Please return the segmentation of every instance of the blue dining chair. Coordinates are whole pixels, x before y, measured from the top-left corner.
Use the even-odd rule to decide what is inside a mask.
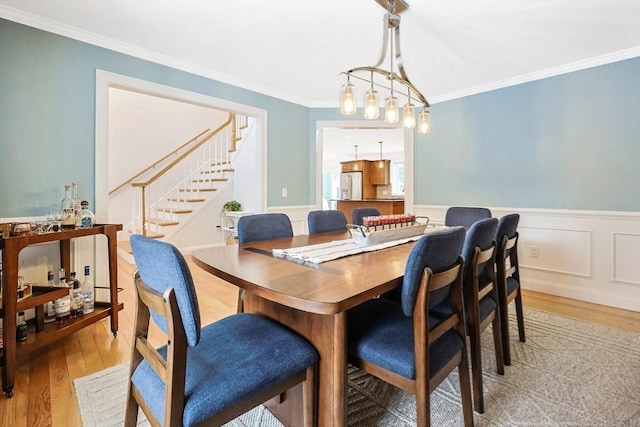
[[[173,245],[134,234],[130,239],[137,270],[134,274],[137,296],[134,343],[131,358],[125,421],[126,426],[135,426],[140,407],[153,425],[176,426],[192,426],[206,421],[210,425],[222,425],[267,400],[302,382],[303,388],[304,426],[312,426],[315,422],[315,374],[318,354],[311,344],[292,331],[268,319],[254,314],[242,313],[232,315],[202,327],[195,287],[187,264],[181,254]],[[147,340],[150,317],[166,335],[166,345],[156,349]]]
[[[500,313],[504,361],[505,365],[511,365],[510,348],[508,305],[515,300],[516,315],[520,342],[525,342],[524,320],[520,282],[517,244],[519,236],[517,230],[520,214],[514,213],[501,217],[498,224],[496,235],[497,248],[496,259],[496,276],[498,292],[498,302]]]
[[[293,231],[291,222],[288,216],[282,213],[264,213],[244,216],[239,219],[237,224],[238,240],[240,244],[245,243],[293,236]]]
[[[317,210],[308,212],[307,219],[309,234],[338,231],[347,231],[347,221],[344,213],[338,210]]]
[[[430,394],[457,366],[460,382],[461,398],[465,426],[473,426],[473,414],[469,375],[467,364],[462,286],[462,273],[463,261],[460,255],[465,237],[464,227],[454,227],[425,235],[416,242],[408,258],[401,290],[401,303],[382,298],[374,298],[347,311],[349,361],[359,368],[416,396],[417,427],[430,426]],[[452,308],[451,316],[443,319],[433,317],[428,314],[428,307],[448,300]]]
[[[504,369],[497,287],[495,272],[495,238],[498,220],[494,218],[490,218],[477,221],[467,230],[462,255],[464,259],[463,270],[463,289],[465,316],[468,334],[470,338],[470,356],[472,368],[472,376],[474,407],[478,413],[484,413],[481,332],[492,324],[493,341],[496,359],[496,369],[499,375],[504,375]],[[449,316],[452,312],[448,300],[430,309],[430,314],[440,318]]]
[[[355,225],[363,225],[363,218],[369,216],[378,216],[381,214],[377,208],[367,207],[364,208],[354,208],[352,211],[352,223]]]
[[[492,214],[489,209],[481,207],[451,207],[446,211],[445,218],[445,226],[462,226],[467,229],[476,221],[483,219],[491,218]]]

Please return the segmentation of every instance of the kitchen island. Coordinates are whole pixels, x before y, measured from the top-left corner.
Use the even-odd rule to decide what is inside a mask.
[[[377,199],[353,200],[346,200],[334,199],[337,203],[337,209],[343,212],[349,224],[353,224],[351,213],[354,208],[358,208],[369,207],[378,209],[381,215],[399,214],[404,213],[404,199],[400,198],[390,199],[385,199],[375,198]]]

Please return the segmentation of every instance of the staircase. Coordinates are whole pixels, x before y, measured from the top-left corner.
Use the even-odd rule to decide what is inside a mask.
[[[230,113],[227,121],[214,130],[205,130],[110,192],[109,195],[127,186],[131,193],[131,221],[124,228],[128,234],[126,240],[120,241],[118,247],[131,254],[128,235],[134,233],[157,239],[166,239],[176,232],[204,207],[215,198],[217,191],[232,182],[234,169],[232,163],[244,129],[248,128],[248,120],[247,116]]]

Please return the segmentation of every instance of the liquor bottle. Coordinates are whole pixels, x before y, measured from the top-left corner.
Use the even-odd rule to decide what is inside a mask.
[[[27,324],[25,320],[25,313],[22,311],[18,313],[18,318],[16,328],[16,337],[17,341],[26,341],[27,339]]]
[[[92,227],[95,223],[95,215],[88,208],[89,203],[86,200],[81,202],[81,208],[80,219],[81,217],[80,223],[82,228],[88,228]]]
[[[50,301],[44,304],[44,322],[49,323],[55,321],[55,301]],[[53,271],[48,271],[48,286],[55,287],[56,285],[54,281],[54,275]]]
[[[81,201],[78,195],[78,185],[74,182],[72,185],[72,197],[74,209],[74,218],[76,227],[81,227],[81,216],[80,218],[81,210]]]
[[[62,229],[74,229],[75,227],[76,219],[74,213],[74,204],[73,200],[71,196],[71,185],[66,184],[65,187],[65,197],[61,200],[62,222]]]
[[[71,302],[70,295],[68,294],[55,300],[55,316],[56,322],[61,324],[66,322],[70,316],[70,308]],[[67,287],[65,269],[61,267],[59,274],[59,278],[58,287]]]
[[[82,292],[84,299],[83,310],[83,314],[88,314],[94,311],[94,285],[90,275],[90,266],[84,266],[84,275],[85,273],[84,281],[82,285]]]
[[[71,272],[71,301],[70,318],[75,318],[83,315],[83,311],[84,299],[80,287],[80,281],[76,277],[76,272]]]

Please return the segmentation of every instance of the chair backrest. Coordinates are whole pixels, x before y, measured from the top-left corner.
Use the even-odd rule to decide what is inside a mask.
[[[427,234],[417,241],[409,255],[402,284],[401,299],[402,310],[406,316],[412,316],[418,293],[425,268],[429,268],[434,274],[449,268],[457,262],[462,250],[465,238],[465,229],[460,226]],[[429,297],[429,306],[432,307],[449,297],[449,287],[445,287],[431,293]]]
[[[343,212],[338,210],[316,210],[308,213],[307,221],[310,234],[335,231],[347,231],[347,221]]]
[[[352,223],[355,225],[363,225],[363,218],[369,216],[378,216],[381,214],[377,208],[367,207],[364,208],[354,208],[352,211]]]
[[[497,245],[496,256],[496,267],[499,278],[503,278],[512,274],[519,280],[517,252],[517,246],[518,234],[517,229],[519,221],[519,214],[518,213],[508,214],[500,218],[495,237]],[[506,272],[507,266],[506,259],[509,259],[510,273]]]
[[[479,220],[484,219],[491,218],[492,215],[490,209],[479,207],[450,207],[447,211],[445,217],[445,226],[462,226],[467,229],[474,223]]]
[[[201,322],[198,301],[193,280],[188,265],[179,251],[172,244],[148,238],[141,235],[131,235],[130,240],[131,246],[138,273],[145,285],[161,295],[165,293],[168,288],[173,288],[185,332],[188,346],[196,346],[200,339]],[[155,322],[164,332],[168,334],[167,322],[164,314],[151,310],[151,316]]]
[[[257,241],[265,240],[288,237],[293,237],[293,231],[290,219],[286,214],[280,213],[266,213],[264,214],[259,214],[244,216],[239,219],[237,224],[238,240],[240,244]]]
[[[469,276],[472,272],[476,247],[482,252],[494,246],[494,241],[498,224],[498,219],[494,218],[489,218],[475,222],[467,231],[463,248],[462,253],[464,260],[464,266],[463,270],[465,286],[466,287]],[[489,279],[493,280],[493,271],[488,279],[485,273],[486,267],[494,269],[494,259],[492,255],[491,258],[479,265],[476,274],[478,274],[478,283],[480,287]]]

